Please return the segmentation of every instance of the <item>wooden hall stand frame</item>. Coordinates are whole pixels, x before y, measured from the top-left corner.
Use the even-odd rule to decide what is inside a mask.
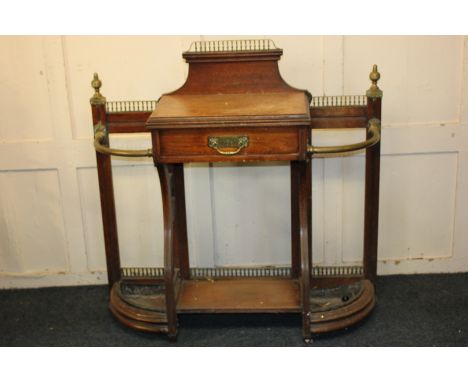
[[[302,334],[305,341],[310,342],[312,335],[348,327],[368,315],[375,303],[374,283],[376,274],[379,193],[381,92],[377,85],[380,76],[375,65],[370,75],[372,86],[364,96],[312,97],[309,92],[291,87],[280,76],[278,65],[282,52],[269,40],[244,40],[236,41],[196,42],[182,55],[189,64],[188,78],[181,88],[163,96],[157,101],[133,101],[107,102],[100,92],[101,82],[96,73],[92,82],[95,93],[91,99],[108,276],[110,291],[110,309],[117,319],[128,326],[145,331],[167,333],[170,339],[176,339],[179,313],[271,313],[294,312],[302,314]],[[291,267],[216,268],[190,268],[187,237],[183,164],[191,162],[243,162],[248,161],[289,161],[291,170]],[[311,160],[315,155],[338,153],[366,150],[363,266],[341,267],[312,267],[311,202]],[[164,268],[122,268],[120,262],[112,175],[111,156],[152,156],[158,171],[162,194],[164,229]],[[332,129],[337,128],[366,128],[366,141],[343,146],[319,147],[312,145],[311,129]],[[152,148],[147,150],[122,150],[109,147],[109,134],[149,132],[152,137]]]

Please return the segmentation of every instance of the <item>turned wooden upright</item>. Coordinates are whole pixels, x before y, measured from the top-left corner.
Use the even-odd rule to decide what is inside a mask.
[[[238,42],[196,43],[182,56],[189,65],[188,78],[182,87],[161,97],[150,114],[149,110],[108,110],[99,89],[101,85],[97,75],[92,83],[96,91],[91,101],[93,116],[109,281],[111,289],[111,310],[121,322],[141,330],[166,332],[173,339],[177,333],[177,318],[179,313],[266,312],[297,312],[302,314],[302,335],[307,342],[312,334],[338,329],[358,321],[369,313],[375,303],[373,283],[376,273],[380,143],[380,123],[381,93],[377,86],[376,67],[371,75],[373,86],[367,93],[367,104],[324,104],[314,106],[309,92],[291,87],[281,77],[278,66],[282,52],[269,40]],[[189,266],[183,164],[193,162],[243,162],[248,161],[289,161],[291,169],[291,265],[286,274],[257,277],[253,270],[241,272],[242,276],[229,276],[197,277]],[[329,277],[313,277],[311,222],[311,157],[328,149],[312,146],[311,132],[313,128],[336,128],[367,128],[367,140],[361,145],[331,148],[328,152],[352,151],[361,148],[366,148],[366,189],[363,274],[356,274],[338,270]],[[141,156],[151,155],[158,170],[162,193],[164,228],[164,268],[136,274],[120,268],[110,155]],[[151,131],[152,150],[134,152],[109,149],[109,133],[139,132]],[[150,285],[152,293],[142,293],[130,285]]]

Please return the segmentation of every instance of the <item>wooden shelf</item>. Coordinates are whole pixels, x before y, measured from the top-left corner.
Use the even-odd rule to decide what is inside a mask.
[[[184,280],[182,286],[176,311],[183,313],[221,312],[228,313],[263,312],[267,313],[284,312],[301,312],[299,283],[297,279],[247,278],[245,279],[205,280]]]

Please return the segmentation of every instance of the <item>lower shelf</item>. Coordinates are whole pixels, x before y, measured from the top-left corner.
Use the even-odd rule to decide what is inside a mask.
[[[176,310],[181,313],[257,313],[300,312],[299,281],[292,279],[254,279],[192,280],[183,281],[180,295]]]
[[[178,314],[189,313],[282,313],[301,312],[300,284],[299,280],[287,278],[229,278],[227,279],[198,279],[181,281],[176,309]],[[370,313],[375,303],[375,294],[373,284],[366,279],[352,282],[325,287],[313,287],[310,292],[311,316],[311,333],[322,333],[345,328],[359,321]],[[112,287],[110,299],[110,309],[120,322],[136,329],[154,332],[167,332],[167,320],[164,284],[143,285],[118,282]]]

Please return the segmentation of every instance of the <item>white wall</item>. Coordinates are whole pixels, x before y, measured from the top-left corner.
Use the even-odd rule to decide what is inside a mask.
[[[184,82],[188,68],[180,56],[193,40],[225,38],[209,36],[121,37],[38,37],[0,37],[0,231],[0,287],[19,287],[100,283],[106,283],[105,262],[89,100],[92,93],[90,85],[93,72],[98,71],[103,82],[102,92],[108,100],[157,99],[161,93],[176,89]],[[363,94],[369,86],[368,74],[373,63],[377,63],[382,74],[380,85],[384,92],[379,260],[378,274],[468,271],[468,138],[468,66],[467,37],[367,37],[273,36],[274,42],[285,51],[280,63],[281,74],[291,85],[310,90],[313,95]],[[189,241],[192,266],[264,264],[286,264],[290,259],[289,166],[256,165],[190,165],[186,167]],[[352,157],[315,160],[313,168],[313,218],[314,262],[322,264],[353,264],[359,262],[362,250],[363,194],[363,155]],[[159,184],[151,160],[117,159],[113,161],[122,262],[124,266],[162,265],[162,223]],[[362,139],[362,132],[314,132],[315,144],[339,143]],[[150,145],[148,136],[114,138],[113,145],[136,148]]]

